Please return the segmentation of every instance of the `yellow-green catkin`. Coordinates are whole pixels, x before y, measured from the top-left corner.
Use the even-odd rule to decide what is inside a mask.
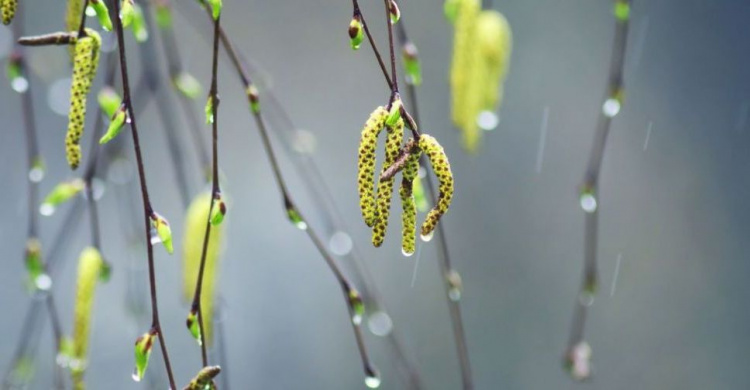
[[[486,79],[484,84],[486,88],[483,101],[483,109],[494,111],[499,107],[502,102],[503,84],[507,75],[510,63],[510,58],[512,50],[512,33],[507,19],[499,12],[492,10],[487,10],[480,14],[477,24],[477,35],[479,50],[482,56],[482,65],[486,67]]]
[[[419,148],[416,148],[408,157],[402,172],[402,182],[399,191],[402,204],[402,253],[407,256],[411,255],[415,252],[416,242],[416,229],[417,207],[413,191],[419,168],[419,159],[421,155]]]
[[[210,210],[211,192],[205,192],[196,196],[188,208],[185,223],[183,246],[183,295],[186,302],[191,302],[194,294],[200,266],[207,219]],[[226,224],[212,226],[207,248],[201,297],[201,306],[205,336],[209,346],[212,340],[212,326],[215,296],[215,288],[217,281],[218,264],[220,257],[220,249],[223,230]]]
[[[1,7],[2,23],[6,25],[10,24],[13,19],[15,15],[18,4],[18,0],[2,0]]]
[[[66,136],[66,158],[71,168],[75,169],[79,166],[81,158],[80,140],[82,136],[85,123],[86,107],[87,96],[98,67],[99,51],[101,44],[101,39],[97,31],[86,29],[86,36],[77,40],[75,44],[75,53],[73,67],[73,74],[70,93],[70,102],[68,128]]]
[[[215,385],[213,379],[221,372],[221,368],[218,366],[209,366],[201,369],[198,373],[184,389],[185,390],[200,390],[215,389]]]
[[[445,153],[442,147],[435,138],[426,134],[421,134],[419,142],[419,147],[428,156],[435,174],[438,179],[439,185],[439,196],[437,202],[429,212],[424,222],[421,227],[421,235],[423,238],[430,237],[442,215],[448,211],[453,196],[454,188],[454,181],[449,162]]]
[[[78,31],[80,23],[83,10],[83,0],[67,0],[66,7],[65,23],[65,27],[66,31],[71,32]],[[75,46],[71,45],[68,49],[71,61],[72,62],[75,55]]]
[[[461,128],[466,121],[465,98],[471,91],[467,91],[467,83],[474,67],[475,39],[475,32],[476,22],[480,12],[481,5],[479,0],[459,0],[455,6],[457,14],[454,29],[453,55],[450,76],[451,92],[452,102],[451,106],[452,112],[452,120],[457,127]]]
[[[377,139],[380,132],[384,128],[385,121],[389,114],[385,107],[381,106],[375,109],[370,115],[361,133],[361,138],[358,151],[358,189],[361,213],[365,222],[368,227],[372,227],[375,221],[375,199],[373,191],[373,186],[376,158]]]
[[[373,225],[372,242],[375,247],[381,246],[384,240],[387,227],[391,204],[391,199],[393,188],[394,178],[392,177],[386,180],[379,180],[377,188],[375,224]],[[385,158],[382,169],[382,173],[395,162],[399,154],[400,148],[403,141],[404,122],[400,117],[393,127],[387,127],[387,136],[385,148]]]
[[[82,252],[79,259],[78,268],[78,274],[74,318],[73,341],[73,358],[71,366],[74,388],[79,389],[83,389],[83,374],[86,364],[90,329],[96,284],[100,274],[103,264],[103,260],[99,251],[92,247],[87,247]]]

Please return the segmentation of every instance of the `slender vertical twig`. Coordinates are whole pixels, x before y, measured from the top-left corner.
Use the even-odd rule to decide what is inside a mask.
[[[145,238],[147,247],[152,313],[152,328],[157,331],[166,370],[171,388],[177,389],[171,367],[163,330],[160,323],[158,309],[154,263],[153,248],[150,234],[151,216],[153,212],[149,197],[145,175],[145,171],[138,134],[135,114],[132,103],[128,77],[126,53],[124,42],[123,28],[119,17],[115,17],[115,22],[123,90],[123,101],[127,109],[130,122],[131,131],[138,170],[140,184],[143,203]],[[114,1],[114,14],[119,16],[119,2]]]
[[[354,16],[359,16],[362,22],[363,28],[375,55],[379,65],[388,84],[389,88],[393,89],[393,85],[386,66],[374,40],[369,29],[364,15],[361,10],[359,5],[358,0],[352,0],[353,7],[354,11]]]
[[[629,25],[629,19],[631,0],[614,0],[616,25],[607,85],[604,98],[604,102],[599,112],[597,125],[593,143],[581,189],[580,203],[585,212],[584,245],[584,263],[583,274],[579,295],[576,300],[570,337],[564,360],[566,366],[572,369],[574,362],[575,348],[584,341],[584,333],[586,314],[598,286],[597,256],[598,212],[600,205],[598,194],[598,184],[602,161],[607,138],[612,120],[620,111],[623,100],[623,72]],[[583,377],[589,375],[579,375]]]
[[[211,85],[209,94],[210,104],[210,113],[212,126],[212,193],[209,210],[207,217],[206,226],[203,244],[200,264],[192,306],[192,310],[197,310],[197,314],[199,324],[201,353],[203,366],[208,366],[208,361],[203,316],[201,301],[203,278],[212,223],[211,222],[212,211],[217,205],[216,200],[220,195],[218,161],[218,108],[220,103],[218,93],[218,61],[220,16],[214,20]]]
[[[453,333],[458,355],[464,389],[473,389],[474,386],[469,355],[459,301],[451,299],[446,293],[450,314]],[[450,253],[448,249],[447,239],[442,222],[437,224],[437,239],[439,243],[438,253],[440,260],[439,264],[442,272],[444,285],[446,292],[452,287],[447,277],[451,272],[456,272],[452,267]],[[406,93],[412,115],[418,126],[422,124],[420,118],[417,98],[416,87],[413,83],[407,81]],[[437,198],[435,184],[431,175],[427,174],[425,179],[428,195],[432,204],[436,204]],[[398,32],[399,44],[404,47],[410,44],[403,19],[398,24],[399,28]],[[420,165],[426,166],[426,159],[424,155],[420,160]]]

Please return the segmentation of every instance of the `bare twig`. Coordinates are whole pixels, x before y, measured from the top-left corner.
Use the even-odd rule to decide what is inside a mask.
[[[150,234],[151,217],[153,211],[149,198],[145,175],[145,170],[141,153],[135,115],[131,99],[127,68],[126,51],[124,44],[123,28],[119,17],[115,17],[115,23],[122,80],[123,94],[123,101],[127,109],[130,120],[131,131],[138,170],[143,204],[145,235],[148,259],[152,312],[152,328],[157,331],[168,377],[171,388],[177,389],[173,375],[163,332],[159,319],[153,252]],[[114,1],[114,15],[119,15],[120,2]]]
[[[598,210],[600,205],[598,195],[598,181],[607,137],[613,117],[620,111],[623,93],[623,71],[627,41],[631,0],[614,0],[615,10],[616,26],[607,86],[604,98],[604,103],[600,111],[595,135],[587,167],[581,187],[581,205],[586,213],[585,217],[584,264],[582,281],[579,295],[576,300],[570,337],[564,359],[566,366],[572,367],[574,348],[584,341],[584,331],[587,308],[590,304],[598,284],[597,267],[597,256]]]

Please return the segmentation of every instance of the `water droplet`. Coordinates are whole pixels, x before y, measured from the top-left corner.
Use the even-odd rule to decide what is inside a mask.
[[[329,247],[332,253],[336,255],[342,256],[346,255],[350,253],[353,247],[353,243],[350,236],[346,232],[340,231],[336,231],[331,237],[329,241]]]
[[[86,11],[85,9],[86,16],[91,17],[95,17],[96,15],[96,13],[92,6],[87,6]]]
[[[358,326],[361,325],[363,318],[363,317],[360,313],[354,312],[352,315],[352,322],[353,324]]]
[[[163,241],[162,240],[157,231],[157,230],[152,227],[150,230],[150,235],[151,239],[150,240],[152,245],[156,245],[161,243]]]
[[[40,207],[39,210],[40,214],[44,216],[49,216],[53,215],[56,209],[52,204],[47,203],[43,203]]]
[[[59,352],[57,355],[55,360],[58,365],[63,368],[68,368],[70,363],[70,356],[67,354],[63,352]]]
[[[402,249],[402,253],[405,257],[409,257],[413,255],[415,253],[412,251],[410,252],[403,248]]]
[[[381,380],[377,372],[372,372],[372,373],[366,376],[365,379],[365,384],[368,388],[372,389],[379,388],[381,383]]]
[[[569,372],[573,379],[580,381],[585,380],[591,377],[592,373],[591,356],[592,358],[592,350],[589,344],[584,341],[582,341],[575,345],[568,353],[566,360]]]
[[[69,366],[72,372],[73,371],[82,371],[86,369],[87,363],[85,359],[73,358],[72,357],[69,361]]]
[[[583,306],[587,307],[591,306],[594,302],[595,298],[594,294],[588,291],[581,291],[578,297],[579,303],[579,304]]]
[[[368,327],[371,333],[377,336],[384,337],[390,334],[393,329],[393,323],[390,316],[386,312],[382,311],[377,311],[368,317]]]
[[[137,367],[136,369],[135,367],[131,376],[132,379],[136,382],[140,382],[142,378],[141,377],[138,373]]]
[[[448,295],[451,301],[456,302],[460,301],[461,297],[461,290],[457,288],[450,288],[448,292]]]
[[[61,78],[51,83],[48,90],[47,97],[48,104],[53,112],[62,116],[67,116],[68,114],[70,102],[70,96],[71,78]]]
[[[31,169],[28,174],[28,177],[31,182],[37,183],[41,182],[44,177],[45,172],[43,168],[38,166]]]
[[[28,80],[24,77],[14,77],[11,82],[11,86],[13,90],[19,93],[23,93],[27,91],[29,86],[29,84]]]
[[[427,242],[431,241],[434,235],[434,230],[432,231],[426,235],[421,235],[420,233],[420,239],[425,242]]]
[[[317,141],[315,135],[311,132],[307,130],[303,129],[298,129],[293,133],[292,146],[293,150],[300,154],[313,154],[316,149],[317,145]]]
[[[580,197],[580,205],[583,210],[588,213],[592,213],[596,211],[597,207],[598,207],[596,198],[593,193],[589,192],[583,192]]]
[[[34,282],[36,286],[36,288],[43,291],[49,291],[52,285],[52,280],[49,275],[48,275],[44,273],[41,274],[35,278]]]
[[[493,111],[486,110],[479,113],[477,117],[477,125],[482,129],[487,131],[491,131],[496,129],[499,123],[499,117]]]
[[[602,107],[602,111],[604,115],[610,118],[615,117],[619,113],[621,108],[621,104],[618,99],[614,98],[608,98],[604,103]]]

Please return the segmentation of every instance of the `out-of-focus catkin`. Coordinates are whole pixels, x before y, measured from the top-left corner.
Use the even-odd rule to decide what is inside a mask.
[[[188,302],[192,301],[198,276],[208,215],[210,208],[211,196],[210,192],[204,192],[194,198],[186,213],[183,246],[183,297]],[[223,230],[226,224],[212,225],[207,248],[200,305],[202,311],[205,336],[209,346],[212,341],[212,326],[218,268],[220,257],[220,249]]]
[[[467,87],[468,81],[474,68],[475,36],[475,30],[476,22],[480,12],[481,5],[479,0],[459,0],[455,6],[457,15],[455,23],[452,64],[450,74],[450,81],[452,93],[452,120],[457,127],[461,128],[466,119],[467,114],[464,103],[468,92]]]
[[[82,252],[79,259],[74,316],[73,343],[73,358],[76,364],[71,364],[74,384],[75,388],[82,388],[82,376],[86,363],[88,349],[89,337],[95,293],[95,288],[103,266],[103,260],[99,251],[95,248],[91,247],[87,247]]]

